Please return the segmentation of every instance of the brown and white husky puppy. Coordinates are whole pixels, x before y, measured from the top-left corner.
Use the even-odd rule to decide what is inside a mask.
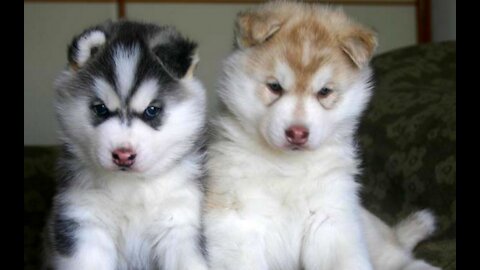
[[[341,11],[309,4],[278,2],[263,5],[257,9],[239,14],[236,23],[236,48],[225,63],[219,94],[226,111],[216,122],[217,136],[209,150],[207,191],[205,221],[205,232],[211,269],[359,270],[438,269],[412,257],[412,248],[434,230],[434,218],[428,211],[417,212],[392,229],[362,208],[358,196],[360,186],[355,179],[360,170],[354,136],[359,118],[370,98],[372,89],[370,59],[377,44],[376,36],[371,30],[351,20]]]

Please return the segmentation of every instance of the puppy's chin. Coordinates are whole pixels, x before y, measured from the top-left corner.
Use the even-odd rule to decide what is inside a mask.
[[[112,171],[116,172],[120,172],[128,174],[132,174],[136,173],[140,174],[143,173],[143,170],[141,170],[137,167],[136,166],[126,167],[121,167],[117,166],[113,168]]]
[[[308,143],[303,145],[296,145],[288,143],[286,143],[280,148],[284,151],[283,152],[300,154],[309,152],[308,153],[316,151],[319,147],[316,147]]]
[[[104,155],[101,155],[97,156],[93,159],[92,160],[96,161],[94,165],[98,169],[103,173],[108,174],[114,174],[118,173],[123,174],[140,174],[144,173],[146,169],[143,165],[141,161],[137,161],[132,164],[133,165],[127,166],[120,166],[114,163],[112,159],[108,158],[108,154]]]
[[[307,143],[303,145],[297,145],[289,143],[287,140],[283,140],[279,142],[275,142],[269,139],[265,138],[264,138],[267,143],[268,147],[270,147],[272,150],[281,152],[286,153],[290,153],[294,152],[296,153],[307,152],[315,150],[309,143]]]
[[[286,151],[301,152],[306,151],[310,151],[311,149],[307,146],[309,145],[304,145],[300,146],[296,145],[288,144],[283,147],[285,150]]]
[[[165,166],[161,165],[155,166],[155,163],[149,164],[142,162],[135,163],[129,167],[125,166],[119,166],[112,162],[107,162],[107,164],[97,164],[101,173],[105,175],[109,175],[115,177],[125,177],[129,179],[135,179],[139,178],[143,179],[148,178],[155,177],[161,174],[165,171]]]
[[[273,139],[269,139],[266,137],[264,137],[264,141],[265,140],[268,147],[277,152],[283,152],[281,153],[291,154],[293,153],[298,154],[310,152],[314,152],[318,150],[326,143],[328,142],[320,140],[315,140],[309,141],[302,145],[299,145],[293,144],[289,142],[285,139],[286,140],[280,140],[276,141]]]
[[[119,173],[130,174],[139,173],[139,174],[143,172],[143,170],[137,166],[133,165],[129,167],[126,167],[118,166],[112,162],[113,163],[107,164],[98,164],[98,165],[104,172],[105,173]]]

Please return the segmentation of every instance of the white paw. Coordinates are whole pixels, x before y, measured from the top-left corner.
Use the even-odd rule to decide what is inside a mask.
[[[186,270],[208,270],[208,265],[207,267],[206,263],[194,263],[196,264],[191,264],[186,266],[185,269]]]
[[[416,260],[405,267],[403,270],[442,270],[442,269],[431,265],[422,260]]]

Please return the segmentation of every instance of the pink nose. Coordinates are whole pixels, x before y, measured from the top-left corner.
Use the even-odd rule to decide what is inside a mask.
[[[121,167],[128,167],[132,166],[135,160],[136,155],[134,151],[132,149],[128,148],[117,148],[119,149],[115,149],[112,153],[113,162],[117,165]]]
[[[308,141],[309,132],[307,128],[303,126],[295,125],[290,127],[285,131],[285,132],[287,139],[288,142],[295,145],[300,146],[304,144]]]

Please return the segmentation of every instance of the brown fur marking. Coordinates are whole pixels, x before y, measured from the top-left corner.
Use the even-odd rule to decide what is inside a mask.
[[[237,22],[237,26],[243,35],[241,40],[245,40],[244,45],[253,47],[246,63],[246,69],[252,74],[258,75],[262,74],[265,78],[274,76],[275,67],[277,63],[282,62],[288,65],[295,75],[295,85],[287,91],[296,95],[311,95],[316,93],[323,86],[314,86],[319,89],[311,89],[310,84],[314,76],[322,67],[327,65],[332,68],[332,79],[328,82],[334,89],[341,88],[341,84],[348,83],[370,59],[377,44],[374,32],[363,26],[352,21],[341,11],[304,3],[283,2],[267,3],[254,11],[242,13]],[[259,35],[264,37],[270,26],[281,22],[280,27],[268,39],[258,39]],[[269,98],[264,97],[265,102]]]

